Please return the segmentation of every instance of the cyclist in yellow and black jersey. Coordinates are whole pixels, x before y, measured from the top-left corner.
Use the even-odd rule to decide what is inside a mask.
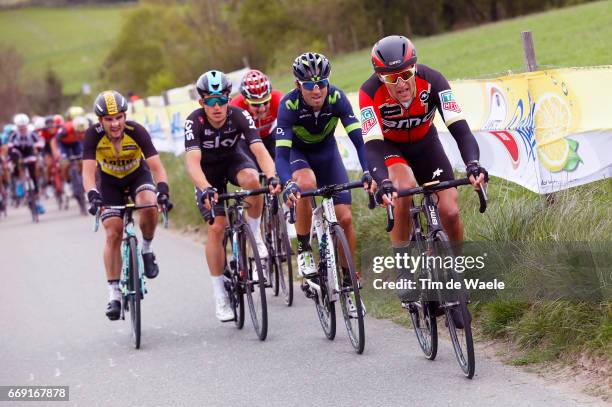
[[[106,312],[107,317],[112,320],[119,319],[121,294],[118,287],[121,267],[120,249],[123,232],[122,211],[104,208],[104,206],[124,205],[125,201],[125,194],[128,193],[137,205],[151,205],[156,202],[170,208],[169,191],[165,169],[146,129],[135,121],[126,121],[127,101],[122,95],[115,91],[106,91],[98,95],[94,104],[94,110],[100,121],[86,130],[83,152],[83,181],[90,205],[90,213],[94,214],[103,207],[101,219],[106,232],[106,245],[104,251],[104,260],[109,288],[109,301]],[[145,271],[147,278],[155,278],[159,272],[151,246],[157,223],[157,209],[153,207],[140,211],[140,226],[143,237],[142,254]]]

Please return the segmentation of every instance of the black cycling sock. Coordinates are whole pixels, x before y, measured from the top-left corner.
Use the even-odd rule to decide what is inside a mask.
[[[119,279],[114,279],[112,280],[107,280],[109,284],[116,283],[120,282],[119,281]]]
[[[306,251],[311,250],[310,244],[309,242],[310,238],[310,234],[308,233],[309,234],[303,235],[297,234],[298,244],[297,249],[298,247],[298,253],[300,253]]]

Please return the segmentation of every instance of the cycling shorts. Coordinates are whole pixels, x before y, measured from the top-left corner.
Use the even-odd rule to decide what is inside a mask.
[[[388,140],[384,140],[384,157],[386,166],[389,167],[395,164],[404,164],[409,166],[412,170],[419,185],[436,180],[441,181],[446,181],[454,179],[453,169],[437,135],[434,137],[426,137],[418,141],[411,143],[398,143]]]
[[[135,202],[137,194],[145,190],[156,192],[156,187],[150,170],[144,161],[139,168],[127,176],[122,178],[118,178],[102,172],[98,168],[97,177],[97,186],[102,198],[103,205],[117,206],[126,204],[126,197],[129,196]],[[104,209],[101,215],[102,221],[112,217],[123,217],[123,211],[114,209]]]
[[[224,160],[216,163],[202,164],[202,169],[207,180],[220,194],[227,192],[227,183],[228,181],[237,186],[238,186],[237,175],[239,171],[248,168],[258,171],[258,167],[244,147],[237,146],[232,152],[224,156]],[[195,187],[195,197],[198,208],[203,218],[208,222],[211,217],[211,212],[204,207],[201,201],[202,191]],[[217,203],[214,208],[215,212],[215,216],[225,216],[225,208],[223,203]]]
[[[65,160],[69,158],[71,156],[82,156],[83,151],[83,147],[82,143],[73,143],[67,144],[59,143],[58,142],[61,155],[61,158]]]
[[[314,172],[318,188],[334,184],[340,184],[349,182],[348,175],[343,163],[334,137],[330,137],[325,141],[318,144],[311,150],[302,150],[292,146],[290,154],[290,164],[292,173],[300,169],[309,168]],[[333,195],[334,204],[351,204],[351,194],[349,190],[345,190]]]

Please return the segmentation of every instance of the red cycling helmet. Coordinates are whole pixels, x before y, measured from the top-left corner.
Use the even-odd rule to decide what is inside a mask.
[[[259,99],[264,98],[271,93],[272,88],[268,77],[259,70],[250,70],[243,77],[240,88],[241,94],[248,99]]]
[[[61,126],[64,124],[64,120],[62,116],[58,114],[57,114],[53,116],[53,124],[57,127]]]

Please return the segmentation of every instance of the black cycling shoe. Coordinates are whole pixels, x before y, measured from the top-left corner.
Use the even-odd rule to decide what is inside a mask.
[[[106,315],[109,319],[109,320],[113,321],[119,319],[121,310],[121,305],[120,301],[116,300],[112,300],[107,304]]]
[[[147,278],[152,279],[156,277],[159,273],[159,268],[156,262],[154,253],[151,252],[147,253],[143,253],[142,255],[144,266],[144,273]]]

